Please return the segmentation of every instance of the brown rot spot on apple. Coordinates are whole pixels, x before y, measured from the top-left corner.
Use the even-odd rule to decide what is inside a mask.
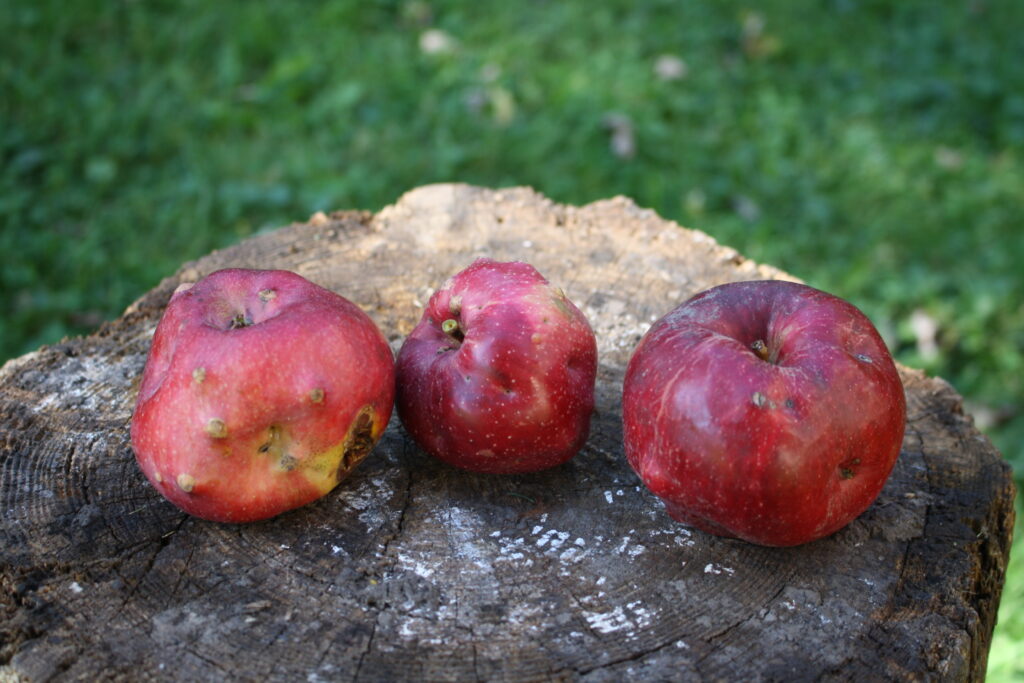
[[[531,342],[536,345],[541,343],[542,339],[542,336],[538,333],[533,333],[531,336]]]
[[[457,316],[460,314],[462,305],[462,296],[460,295],[452,296],[449,302],[449,311],[452,316]]]
[[[845,480],[852,479],[856,474],[856,470],[860,463],[860,458],[854,458],[839,465],[840,477]]]
[[[202,384],[206,377],[206,369],[202,367],[198,367],[193,370],[192,375],[193,381],[197,384]]]
[[[484,449],[476,452],[475,455],[478,457],[486,458],[490,458],[495,456],[495,452],[490,449]]]
[[[259,299],[265,303],[274,300],[277,296],[277,292],[272,289],[265,289],[258,292]]]
[[[368,405],[363,407],[353,423],[345,440],[340,461],[336,474],[336,480],[340,481],[345,478],[352,469],[367,456],[374,446],[373,432],[375,411],[372,406]]]
[[[310,391],[309,396],[310,401],[315,404],[319,404],[323,402],[325,397],[325,391],[321,388],[317,387]]]
[[[154,474],[154,478],[157,483],[161,483],[163,482],[163,478],[162,474],[158,471],[157,470]]]
[[[278,464],[283,471],[288,472],[294,470],[297,465],[297,459],[291,455],[286,453],[281,456]]]
[[[219,439],[227,437],[228,433],[226,425],[222,419],[218,418],[211,418],[206,424],[204,428],[205,432],[212,438]]]
[[[176,483],[181,490],[186,493],[190,493],[193,489],[195,485],[195,481],[194,477],[186,473],[182,473],[177,476]]]

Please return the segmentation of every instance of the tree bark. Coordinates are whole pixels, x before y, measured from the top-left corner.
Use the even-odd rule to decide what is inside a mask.
[[[0,680],[178,679],[287,680],[778,680],[982,678],[1012,537],[1014,491],[1009,467],[961,408],[961,398],[945,381],[901,367],[908,399],[908,426],[901,456],[878,501],[848,527],[826,539],[796,548],[772,549],[714,537],[673,522],[627,466],[621,442],[621,383],[630,352],[651,323],[699,290],[728,281],[790,277],[617,197],[581,207],[558,205],[528,189],[494,191],[453,184],[417,188],[380,213],[337,212],[253,238],[186,265],[90,337],[72,339],[8,362],[0,372]],[[394,418],[381,443],[347,480],[321,501],[265,522],[238,527],[190,518],[163,500],[140,474],[128,440],[128,424],[153,330],[174,287],[223,267],[286,268],[350,298],[374,318],[396,351],[434,289],[478,256],[530,261],[585,311],[597,334],[601,358],[591,439],[573,462],[549,471],[523,476],[479,476],[444,466],[416,450]]]

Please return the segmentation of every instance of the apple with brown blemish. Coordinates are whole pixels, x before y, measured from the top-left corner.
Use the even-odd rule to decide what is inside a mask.
[[[824,537],[842,528],[868,508],[882,490],[900,451],[905,425],[905,398],[901,380],[886,346],[867,317],[847,301],[805,285],[779,281],[756,281],[727,284],[701,292],[654,324],[641,341],[628,364],[623,393],[624,440],[628,460],[650,490],[663,500],[672,518],[711,533],[771,546],[792,546]]]
[[[267,518],[314,501],[329,492],[370,452],[386,427],[394,403],[394,361],[389,345],[371,319],[352,302],[289,271],[230,269],[215,272],[193,285],[181,285],[173,294],[154,334],[131,424],[131,440],[141,470],[162,495],[188,513],[221,522],[248,522]]]
[[[586,442],[594,401],[597,353],[595,336],[583,313],[530,264],[479,259],[445,283],[430,299],[421,319],[398,353],[396,407],[406,431],[426,452],[452,465],[483,473],[525,473],[552,467],[570,460]]]

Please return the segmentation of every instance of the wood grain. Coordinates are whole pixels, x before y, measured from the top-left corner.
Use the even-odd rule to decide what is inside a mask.
[[[495,190],[439,184],[414,190],[378,214],[341,212],[286,227],[190,263],[89,337],[70,340],[11,361],[0,370],[0,680],[626,680],[777,680],[970,679],[982,677],[1009,551],[1014,493],[1009,468],[961,409],[960,396],[943,380],[901,368],[908,397],[908,430],[896,469],[877,502],[849,527],[822,541],[792,549],[770,549],[713,537],[672,522],[627,466],[621,449],[620,384],[631,350],[651,322],[700,289],[727,281],[788,276],[618,198],[580,207],[558,205],[527,189]],[[397,350],[431,293],[450,275],[480,256],[530,261],[583,309],[598,334],[600,359],[596,412],[588,445],[569,465],[523,476],[485,476],[454,470],[417,452],[394,419],[377,450],[332,494],[312,505],[266,522],[236,527],[189,518],[159,497],[138,472],[128,440],[128,421],[153,330],[174,286],[227,266],[288,268],[351,299],[372,316]]]

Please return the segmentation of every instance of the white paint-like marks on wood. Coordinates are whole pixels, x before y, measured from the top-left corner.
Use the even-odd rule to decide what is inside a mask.
[[[537,546],[542,548],[546,545],[550,543],[550,550],[557,550],[569,538],[570,534],[566,532],[559,531],[554,529],[551,529],[544,533],[536,543]]]
[[[421,561],[407,554],[398,553],[397,558],[399,567],[408,571],[411,571],[422,578],[427,579],[433,576],[435,572],[434,564],[432,561],[430,564]]]
[[[633,601],[624,606],[617,605],[609,611],[592,611],[584,610],[583,615],[592,629],[602,634],[607,634],[625,631],[627,635],[634,635],[636,631],[644,629],[652,623],[654,615],[639,601]]]
[[[716,563],[708,563],[704,569],[704,574],[720,575],[724,573],[730,576],[735,574],[735,569],[723,566]]]

